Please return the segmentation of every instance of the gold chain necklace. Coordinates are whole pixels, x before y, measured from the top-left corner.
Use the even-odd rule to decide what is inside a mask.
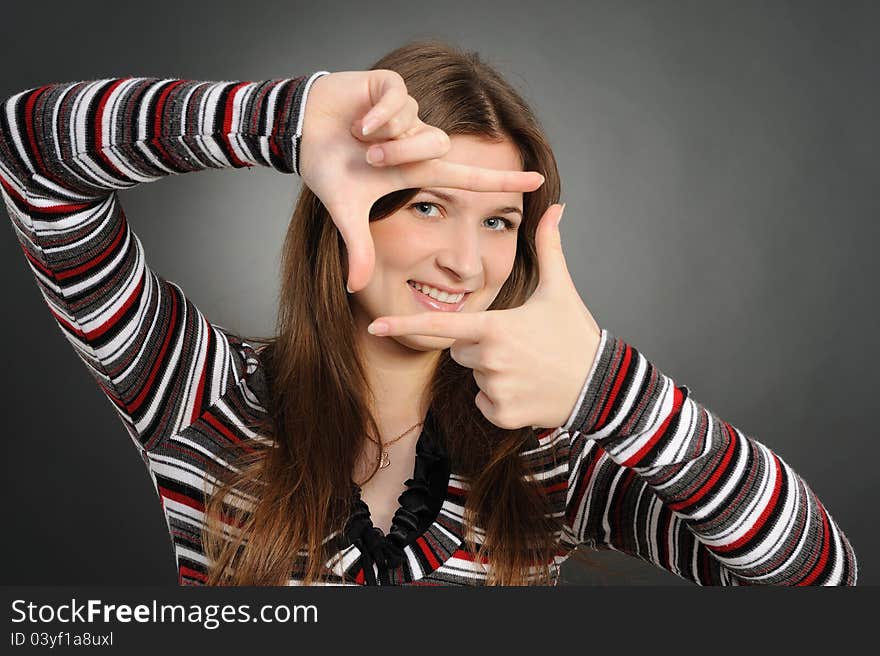
[[[380,446],[380,452],[377,460],[379,463],[379,467],[384,469],[390,466],[390,458],[388,453],[385,449],[385,447],[390,445],[399,440],[404,436],[415,428],[422,425],[424,422],[418,422],[391,441],[383,443],[374,439],[368,435],[369,439]]]

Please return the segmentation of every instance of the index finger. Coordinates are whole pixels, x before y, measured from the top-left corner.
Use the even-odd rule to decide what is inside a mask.
[[[544,176],[535,171],[522,171],[491,169],[450,162],[439,159],[432,159],[400,167],[402,176],[408,187],[419,188],[432,186],[449,187],[477,191],[491,191],[522,192],[533,191],[544,183]]]
[[[378,99],[373,106],[362,119],[362,135],[365,136],[379,127],[398,112],[406,103],[409,95],[403,79],[399,74],[394,71],[378,69],[369,73],[369,92],[372,99]]]
[[[445,337],[455,339],[461,339],[473,342],[479,342],[484,335],[485,316],[488,312],[477,312],[465,313],[436,311],[415,314],[383,317],[377,318],[367,329],[372,334],[387,336],[414,335]],[[380,324],[387,326],[387,330],[373,330],[374,326],[380,329]]]

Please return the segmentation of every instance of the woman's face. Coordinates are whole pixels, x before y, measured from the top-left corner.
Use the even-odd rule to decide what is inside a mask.
[[[489,308],[512,270],[516,253],[518,229],[522,220],[523,192],[476,192],[462,189],[434,187],[422,189],[402,208],[383,219],[371,222],[370,227],[375,249],[375,269],[369,285],[353,295],[352,306],[356,329],[372,339],[388,340],[388,337],[371,337],[366,332],[366,326],[380,316],[404,315],[435,311],[418,300],[420,294],[408,282],[414,281],[451,290],[467,290],[460,312],[478,312]],[[450,150],[442,160],[501,170],[523,170],[519,154],[511,141],[491,143],[472,136],[452,135]],[[454,339],[428,336],[394,336],[390,338],[409,348],[422,351],[449,349]],[[429,189],[449,197],[442,198],[430,193]],[[457,306],[436,301],[442,307]]]

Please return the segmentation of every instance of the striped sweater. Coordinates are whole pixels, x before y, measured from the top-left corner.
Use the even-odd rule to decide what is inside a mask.
[[[206,469],[230,442],[254,435],[248,427],[264,415],[265,378],[258,354],[247,341],[207,319],[179,287],[150,269],[141,242],[129,226],[117,191],[169,175],[213,168],[262,166],[296,174],[306,95],[317,74],[255,82],[217,82],[146,78],[123,78],[48,85],[14,94],[0,106],[0,181],[8,216],[51,315],[116,411],[148,471],[163,508],[182,585],[204,585],[208,566],[200,536],[206,490],[212,489]],[[848,540],[810,488],[777,454],[706,409],[633,347],[603,329],[600,346],[575,407],[564,427],[536,430],[536,440],[522,454],[531,476],[542,482],[565,528],[558,536],[557,566],[578,546],[623,551],[700,585],[854,585],[858,566]],[[463,507],[469,490],[467,478],[456,474],[453,462],[445,497],[434,522],[405,548],[405,560],[386,579],[397,585],[484,585],[486,562],[475,562],[463,545]],[[326,563],[334,584],[363,584],[366,579],[359,547],[350,544]],[[302,564],[291,570],[290,585],[301,584]]]

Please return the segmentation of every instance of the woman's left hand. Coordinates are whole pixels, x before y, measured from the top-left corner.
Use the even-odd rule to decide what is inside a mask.
[[[535,292],[523,305],[511,309],[474,312],[433,312],[377,318],[370,327],[375,327],[380,321],[388,326],[387,332],[371,332],[385,336],[416,335],[444,337],[456,340],[450,348],[450,356],[461,365],[470,368],[481,391],[475,398],[476,405],[488,420],[501,428],[512,429],[528,426],[552,428],[564,425],[573,410],[600,343],[600,328],[580,297],[570,277],[563,253],[558,222],[562,214],[562,206],[552,205],[541,218],[536,233],[536,243],[540,280]]]

